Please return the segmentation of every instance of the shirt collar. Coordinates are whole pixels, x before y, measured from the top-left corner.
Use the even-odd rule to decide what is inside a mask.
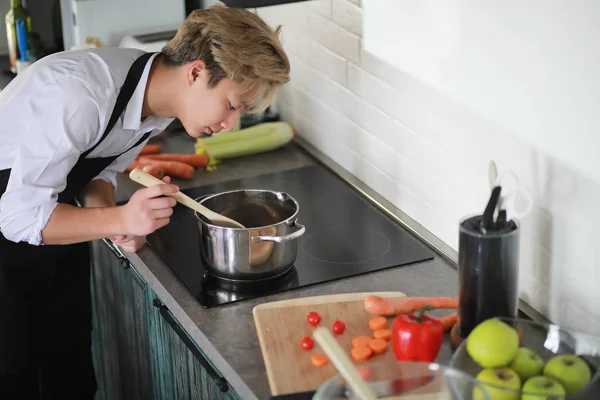
[[[144,69],[143,73],[131,98],[129,101],[127,106],[123,115],[123,129],[127,129],[136,130],[141,128],[141,116],[145,91],[151,65],[158,53],[156,53],[150,57]]]

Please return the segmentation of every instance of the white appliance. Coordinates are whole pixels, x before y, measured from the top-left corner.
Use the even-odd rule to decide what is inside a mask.
[[[186,16],[185,0],[60,0],[61,4],[63,31],[65,49],[86,47],[88,39],[99,40],[103,46],[114,47],[119,46],[138,47],[153,50],[160,46],[163,41],[164,33],[177,29]]]
[[[119,47],[128,48],[135,48],[150,52],[155,52],[160,51],[165,44],[176,34],[177,26],[173,26],[172,29],[164,28],[166,29],[148,29],[130,33],[125,35],[118,44]]]

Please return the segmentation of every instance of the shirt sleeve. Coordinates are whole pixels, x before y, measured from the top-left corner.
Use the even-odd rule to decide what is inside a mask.
[[[42,232],[57,204],[58,194],[64,190],[68,173],[76,163],[81,153],[94,144],[99,138],[99,107],[96,98],[88,84],[76,77],[63,77],[39,86],[29,95],[28,110],[23,115],[30,115],[30,122],[25,132],[14,133],[24,136],[16,152],[6,191],[0,200],[0,230],[7,239],[16,242],[23,241],[33,245],[40,245],[42,241]]]

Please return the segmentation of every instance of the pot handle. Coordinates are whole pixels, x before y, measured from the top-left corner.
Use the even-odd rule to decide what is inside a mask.
[[[282,236],[252,236],[250,240],[254,243],[261,242],[269,242],[282,243],[296,239],[303,235],[305,231],[305,226],[300,224],[293,224],[298,230],[290,234]]]

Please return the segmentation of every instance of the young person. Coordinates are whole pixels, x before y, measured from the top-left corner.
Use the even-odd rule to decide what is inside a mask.
[[[167,127],[177,117],[192,137],[233,129],[242,111],[264,110],[277,89],[289,80],[290,64],[279,40],[279,28],[273,30],[252,11],[216,6],[192,12],[181,25],[175,37],[159,53],[146,53],[137,49],[106,48],[61,52],[41,59],[17,76],[0,94],[0,335],[0,399],[93,398],[97,388],[91,354],[91,313],[89,241],[107,237],[128,251],[137,251],[145,242],[145,236],[168,224],[176,200],[166,195],[179,190],[165,177],[166,184],[137,190],[125,205],[115,206],[116,173],[124,171],[151,137]],[[76,198],[84,206],[78,208]]]

